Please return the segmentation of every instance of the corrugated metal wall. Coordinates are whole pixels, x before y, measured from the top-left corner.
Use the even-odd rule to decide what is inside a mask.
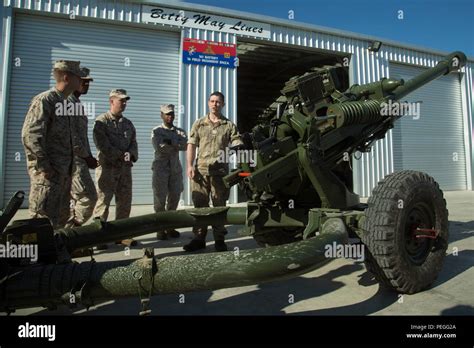
[[[7,116],[7,110],[8,110],[6,101],[8,97],[9,85],[9,73],[11,50],[11,39],[13,19],[12,16],[12,9],[0,6],[0,26],[1,30],[0,35],[0,112],[0,206],[3,206],[2,199],[4,195],[5,167],[6,130]]]
[[[463,190],[467,189],[466,166],[466,156],[464,138],[464,130],[462,106],[460,77],[458,73],[454,73],[441,77],[416,90],[402,100],[410,102],[422,101],[418,115],[407,115],[397,122],[393,132],[393,142],[395,171],[411,169],[429,173],[439,184],[442,190]],[[391,78],[409,80],[427,69],[408,65],[392,63],[390,69]]]
[[[40,11],[48,13],[63,14],[70,15],[72,11],[78,16],[83,16],[91,18],[103,19],[137,23],[141,22],[141,3],[131,3],[119,0],[115,1],[101,0],[77,0],[73,1],[67,0],[4,0],[5,5],[27,10]]]
[[[5,45],[4,47],[5,36],[7,25],[7,18],[8,18],[4,13],[5,9],[4,7],[0,5],[0,60],[1,64],[0,73],[0,96],[3,91],[3,87],[1,82],[3,82],[4,65],[5,53]],[[0,102],[2,100],[0,97]]]
[[[369,83],[389,76],[390,62],[399,62],[429,67],[434,66],[441,56],[437,54],[426,53],[415,49],[398,47],[393,44],[384,44],[380,52],[372,53],[367,50],[370,41],[352,34],[347,36],[340,32],[330,33],[312,28],[303,28],[301,23],[295,23],[295,26],[274,23],[285,22],[274,19],[272,23],[272,35],[270,39],[260,39],[278,43],[302,46],[317,49],[352,54],[351,69],[351,83]],[[206,96],[213,88],[220,89],[227,95],[228,103],[225,112],[232,119],[237,114],[235,97],[236,93],[236,72],[226,71],[231,69],[189,66],[181,63],[180,92],[180,102],[183,106],[184,116],[180,122],[181,126],[188,130],[194,120],[206,111]],[[141,3],[129,3],[122,1],[92,0],[78,0],[71,4],[69,1],[55,0],[5,0],[6,5],[18,8],[55,13],[69,14],[73,10],[80,15],[93,18],[141,24]],[[394,170],[393,159],[392,132],[388,132],[386,137],[375,144],[372,153],[363,154],[360,160],[354,162],[354,173],[355,191],[363,196],[368,196],[378,181]],[[466,157],[468,189],[472,189],[473,174],[471,169],[474,156],[472,149],[473,112],[472,87],[472,61],[464,70],[462,90],[462,99],[465,128],[464,135],[466,146]],[[238,38],[233,35],[186,28],[182,30],[182,36],[235,43]],[[189,203],[188,184],[185,191],[185,199]],[[195,5],[204,11],[205,6]],[[210,12],[217,11],[210,8]],[[236,197],[235,192],[231,197]],[[169,4],[164,6],[173,7]],[[257,20],[254,15],[252,19]]]
[[[466,180],[466,187],[469,191],[473,189],[474,176],[472,170],[472,164],[474,161],[474,156],[472,140],[474,130],[473,123],[474,118],[473,109],[473,93],[472,89],[473,83],[472,67],[473,65],[472,61],[468,61],[465,67],[461,69],[461,100],[462,106],[463,138],[465,151],[463,161],[465,162]],[[391,63],[400,63],[409,64],[416,66],[430,68],[435,66],[444,56],[414,50],[401,47],[387,46],[384,54],[386,58]]]
[[[464,122],[464,139],[466,146],[466,162],[467,190],[473,190],[474,188],[474,136],[474,90],[473,92],[474,79],[473,75],[474,63],[468,62],[464,68],[461,86],[463,109],[463,114],[468,116],[463,118]]]

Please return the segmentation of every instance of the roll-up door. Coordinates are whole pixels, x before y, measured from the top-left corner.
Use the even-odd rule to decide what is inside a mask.
[[[405,116],[396,123],[393,133],[394,167],[395,171],[410,169],[426,172],[432,176],[444,190],[465,190],[467,186],[462,104],[461,99],[461,88],[458,73],[452,73],[433,81],[403,98],[403,101],[414,102],[421,101],[419,115]],[[390,64],[390,78],[397,78],[410,79],[425,70],[421,68],[398,64]]]

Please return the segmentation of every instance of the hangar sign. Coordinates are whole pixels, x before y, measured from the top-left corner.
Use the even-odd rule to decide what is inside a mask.
[[[211,30],[249,36],[264,38],[270,39],[271,35],[270,24],[256,22],[243,19],[218,16],[210,14],[197,12],[173,9],[147,5],[142,5],[142,21],[146,23],[155,23]]]

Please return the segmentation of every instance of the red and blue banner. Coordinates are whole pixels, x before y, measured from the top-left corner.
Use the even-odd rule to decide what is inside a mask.
[[[236,44],[218,42],[188,38],[184,38],[183,45],[183,63],[190,64],[217,66],[231,68],[235,68],[238,64],[236,54]]]

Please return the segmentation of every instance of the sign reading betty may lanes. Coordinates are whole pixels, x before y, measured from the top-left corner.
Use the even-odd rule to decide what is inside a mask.
[[[239,35],[246,35],[263,38],[270,38],[271,34],[270,24],[256,22],[243,19],[217,16],[211,14],[180,10],[146,5],[142,5],[142,21],[146,23],[156,23],[210,30],[221,32],[233,33]]]

